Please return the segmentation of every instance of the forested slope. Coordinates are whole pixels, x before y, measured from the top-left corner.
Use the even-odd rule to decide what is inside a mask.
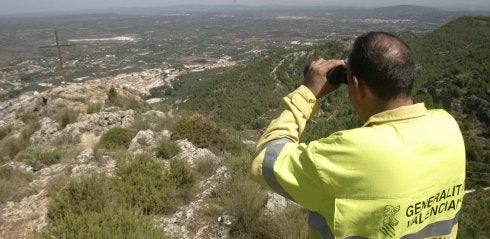
[[[458,121],[463,131],[466,143],[468,162],[468,186],[480,185],[485,186],[490,185],[490,157],[489,153],[490,95],[489,85],[490,65],[490,17],[462,17],[443,26],[429,35],[408,40],[416,56],[418,65],[418,77],[413,96],[417,102],[425,102],[429,108],[444,108],[453,114]],[[165,92],[166,96],[173,100],[181,99],[184,103],[178,104],[179,109],[199,112],[210,115],[216,121],[239,130],[250,129],[263,129],[271,119],[278,105],[279,99],[302,83],[302,72],[304,65],[319,57],[342,59],[347,56],[352,40],[341,42],[329,42],[315,47],[274,53],[250,63],[223,71],[216,70],[205,73],[195,73],[184,76],[174,84],[174,89],[155,89],[155,92]],[[304,141],[326,136],[338,130],[355,127],[362,125],[349,104],[346,89],[344,87],[323,100],[321,114],[308,125],[302,139]]]
[[[410,44],[414,51],[419,65],[418,83],[415,98],[426,103],[430,107],[441,107],[449,111],[457,120],[464,134],[468,161],[467,170],[468,181],[470,186],[477,184],[489,186],[490,182],[490,143],[489,139],[490,131],[490,17],[462,17],[445,25],[427,36],[412,40]]]

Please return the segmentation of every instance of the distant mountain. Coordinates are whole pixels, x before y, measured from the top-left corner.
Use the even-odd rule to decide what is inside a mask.
[[[365,11],[361,16],[368,18],[391,19],[398,19],[418,21],[433,22],[439,22],[443,23],[458,16],[464,15],[466,13],[448,11],[436,8],[419,6],[411,5],[399,5],[387,7],[377,8]]]
[[[421,21],[439,19],[443,16],[452,16],[473,15],[477,14],[484,15],[490,14],[488,10],[485,12],[476,10],[472,11],[448,11],[435,8],[411,5],[401,5],[377,8],[369,8],[350,6],[339,6],[331,5],[313,6],[307,5],[303,6],[295,5],[275,5],[251,6],[235,4],[224,5],[186,4],[156,7],[121,7],[97,9],[86,9],[65,11],[49,12],[40,12],[13,14],[0,14],[0,18],[38,17],[71,15],[102,14],[137,15],[156,15],[179,14],[220,13],[224,12],[233,13],[250,11],[253,12],[263,11],[272,12],[281,12],[302,11],[306,14],[313,16],[322,16],[326,11],[339,17],[345,17],[349,16],[356,17],[365,17],[387,19],[408,19]]]

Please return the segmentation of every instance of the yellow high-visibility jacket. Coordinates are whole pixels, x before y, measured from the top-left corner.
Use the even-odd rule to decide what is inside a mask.
[[[443,110],[427,110],[423,104],[414,104],[379,113],[370,117],[363,127],[338,132],[307,144],[299,143],[299,138],[304,129],[306,122],[318,109],[315,97],[307,87],[301,86],[282,100],[278,118],[273,120],[257,144],[257,150],[252,163],[252,178],[265,186],[309,209],[310,238],[455,238],[457,233],[457,225],[464,193],[465,167],[465,152],[463,140],[459,127],[453,117]]]

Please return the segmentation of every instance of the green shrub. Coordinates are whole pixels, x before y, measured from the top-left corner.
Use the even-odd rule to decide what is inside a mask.
[[[1,140],[7,136],[10,132],[9,128],[5,127],[0,127],[0,140]]]
[[[86,109],[87,114],[91,114],[100,112],[102,109],[102,104],[98,103],[89,103],[87,107],[87,111]]]
[[[60,125],[61,129],[65,128],[66,126],[67,125],[76,122],[78,118],[79,112],[80,111],[68,108],[64,108],[62,109],[56,113],[55,117],[54,117],[56,120]]]
[[[55,224],[66,219],[67,216],[77,216],[89,212],[101,213],[104,208],[108,208],[127,207],[121,199],[116,189],[113,185],[112,179],[105,175],[94,174],[70,180],[67,185],[63,187],[56,193],[52,196],[48,206],[48,218]]]
[[[26,140],[29,140],[30,136],[35,132],[38,130],[39,130],[40,126],[38,121],[34,121],[30,123],[21,131],[21,137]]]
[[[137,132],[135,130],[116,127],[109,130],[104,134],[102,136],[96,146],[96,148],[114,150],[112,149],[124,148],[128,148],[131,141],[133,139]]]
[[[123,201],[113,186],[114,180],[106,176],[98,175],[92,175],[87,177],[73,180],[66,186],[53,196],[49,205],[48,215],[50,222],[46,228],[39,235],[40,238],[147,238],[166,238],[164,232],[154,227],[150,219],[143,216],[138,210],[132,209]]]
[[[273,238],[268,236],[267,237],[270,227],[271,229],[270,223],[265,216],[264,211],[267,198],[266,193],[257,184],[253,182],[245,175],[233,175],[225,184],[220,192],[220,205],[222,205],[224,210],[232,215],[235,220],[232,222],[231,233],[232,237],[237,238]]]
[[[49,192],[51,199],[48,206],[49,225],[36,235],[41,238],[165,238],[165,234],[161,231],[156,229],[150,219],[144,215],[151,214],[164,214],[173,212],[190,198],[195,189],[196,179],[193,174],[185,163],[171,163],[170,169],[166,170],[163,161],[154,159],[148,154],[118,154],[114,156],[117,162],[113,177],[103,174],[94,174],[70,180],[66,185],[56,184],[50,187]]]
[[[4,162],[6,161],[13,160],[19,152],[23,151],[23,150],[29,146],[29,140],[24,138],[25,137],[9,137],[7,138],[1,142],[0,147],[0,157],[2,157],[0,161]]]
[[[153,159],[148,154],[141,154],[131,158],[126,162],[119,160],[117,168],[115,172],[118,191],[122,196],[131,206],[140,208],[146,214],[156,214],[173,212],[179,205],[179,201],[176,195],[176,188],[179,186],[168,180],[163,163]]]
[[[215,172],[216,164],[214,159],[209,157],[203,157],[199,158],[195,161],[196,169],[199,174],[204,177],[208,177],[212,176]]]
[[[2,166],[0,169],[0,204],[4,203],[8,201],[17,201],[21,199],[29,194],[34,191],[28,189],[28,184],[33,180],[33,175],[29,173],[14,169],[10,166]]]
[[[191,170],[187,163],[183,160],[172,160],[170,166],[168,174],[168,179],[172,184],[176,186],[176,192],[179,199],[186,203],[191,201],[197,189],[196,184],[197,186],[197,177],[195,173]]]
[[[488,223],[490,220],[490,190],[484,190],[480,189],[472,193],[466,194],[464,197],[463,203],[461,211],[461,216],[459,220],[458,238],[468,239],[473,238],[490,238],[490,224]]]
[[[196,180],[197,182],[196,176],[184,160],[173,160],[170,165],[169,178],[177,187],[189,187],[195,184]]]
[[[156,149],[156,156],[159,158],[165,159],[169,159],[173,157],[181,152],[181,150],[177,143],[173,141],[169,140],[163,140],[161,141],[160,141]]]
[[[58,163],[62,160],[64,156],[64,152],[58,149],[46,149],[38,147],[29,147],[17,155],[16,160],[23,162],[29,165],[38,170],[45,166],[52,165]]]
[[[27,124],[25,125],[33,124],[37,123],[39,120],[39,115],[35,113],[26,112],[22,112],[20,117],[23,123]]]
[[[307,212],[296,205],[289,205],[283,210],[272,213],[266,211],[265,205],[267,201],[267,194],[259,185],[250,179],[249,174],[251,152],[243,151],[235,156],[231,155],[225,156],[225,164],[230,171],[230,177],[218,188],[216,193],[219,204],[223,208],[216,213],[221,214],[226,213],[231,215],[234,219],[232,222],[231,234],[233,238],[286,238],[290,239],[301,238],[306,238],[308,233],[307,216]],[[214,215],[213,218],[217,217],[219,215]]]
[[[54,224],[50,224],[41,232],[36,237],[45,239],[58,238],[72,238],[76,239],[95,238],[148,238],[163,239],[167,238],[164,231],[154,226],[151,219],[141,214],[138,210],[121,208],[104,208],[100,213],[94,212],[86,212],[80,215],[76,215],[68,213],[64,219]]]
[[[107,103],[111,105],[115,105],[117,103],[118,99],[118,95],[116,90],[114,86],[111,86],[111,87],[107,94]]]
[[[177,122],[173,129],[172,139],[187,139],[198,147],[207,148],[214,147],[223,151],[236,151],[240,149],[240,143],[237,137],[233,137],[229,134],[223,130],[219,128],[217,124],[213,121],[205,116],[199,114],[195,114],[189,117],[184,117]]]

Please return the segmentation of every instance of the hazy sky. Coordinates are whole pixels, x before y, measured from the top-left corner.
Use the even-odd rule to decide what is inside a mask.
[[[295,0],[224,0],[172,0],[81,0],[0,0],[0,14],[59,11],[67,11],[85,9],[96,9],[118,7],[148,7],[163,6],[183,4],[195,4],[222,5],[234,4],[249,5],[279,4],[290,5],[338,5],[370,6],[374,7],[395,5],[400,4],[409,4],[427,6],[456,8],[477,10],[484,8],[487,10],[490,9],[490,0],[394,0],[373,0],[369,1],[363,0]]]

